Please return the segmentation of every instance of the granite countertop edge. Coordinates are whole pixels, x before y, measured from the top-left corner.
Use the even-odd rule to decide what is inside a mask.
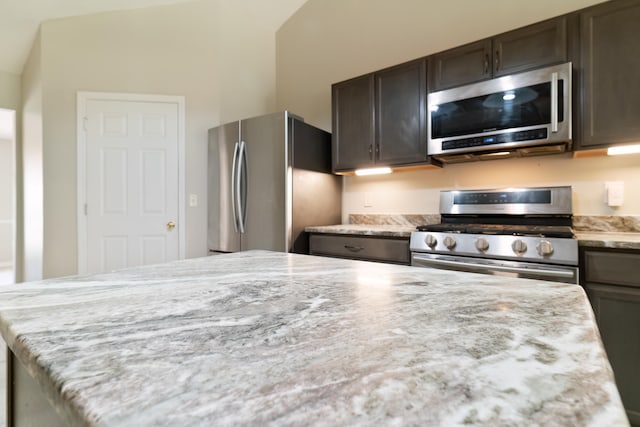
[[[370,425],[397,422],[400,416],[407,424],[444,425],[478,424],[515,425],[542,402],[552,402],[544,411],[536,410],[532,424],[552,420],[569,424],[581,416],[586,425],[626,425],[623,408],[584,291],[572,285],[444,271],[425,276],[420,268],[262,251],[254,251],[178,261],[102,274],[53,279],[0,289],[0,329],[7,343],[69,425],[209,425],[213,419],[225,425],[259,422],[281,425],[308,424],[326,425],[328,408],[335,423]],[[465,332],[456,340],[440,340],[447,330]],[[498,412],[482,412],[490,402]],[[188,401],[193,411],[179,411]],[[593,390],[583,387],[594,382],[600,388]]]

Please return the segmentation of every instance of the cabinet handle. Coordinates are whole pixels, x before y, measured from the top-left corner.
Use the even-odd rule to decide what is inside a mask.
[[[373,147],[370,143],[369,148],[369,154],[371,161],[373,158]]]
[[[489,53],[485,53],[484,60],[484,74],[488,74],[489,72]]]
[[[364,250],[364,247],[356,246],[345,244],[344,247],[348,250],[354,252],[358,252]]]
[[[497,72],[500,68],[500,51],[498,50],[496,50],[495,55],[495,69]]]

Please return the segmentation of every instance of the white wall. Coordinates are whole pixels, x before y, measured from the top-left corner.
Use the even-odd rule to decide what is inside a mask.
[[[442,2],[415,0],[309,0],[277,31],[277,104],[291,109],[314,123],[331,130],[331,84],[343,80],[549,18],[598,3],[602,0],[541,0],[534,2],[503,0],[487,0],[480,2],[453,0]],[[574,211],[578,214],[640,214],[640,193],[634,188],[640,180],[640,157],[573,159],[570,154],[556,156],[500,160],[478,163],[450,165],[438,170],[403,172],[377,177],[344,177],[343,220],[350,213],[438,213],[438,193],[441,189],[464,188],[490,188],[517,185],[573,185],[575,190]],[[626,205],[616,209],[606,207],[602,201],[604,182],[608,180],[623,180],[626,184]],[[372,202],[372,207],[364,207],[365,196]]]
[[[199,207],[187,208],[186,227],[187,257],[206,255],[206,163],[207,129],[224,122],[275,111],[275,30],[304,1],[300,0],[279,0],[276,4],[253,0],[200,0],[183,4],[54,20],[43,23],[40,36],[41,52],[43,138],[44,226],[43,269],[45,278],[73,274],[77,271],[76,193],[76,92],[83,91],[129,92],[186,96],[186,193],[199,194]]]
[[[20,106],[20,75],[3,71],[0,70],[0,108],[12,109],[13,110],[18,110]]]

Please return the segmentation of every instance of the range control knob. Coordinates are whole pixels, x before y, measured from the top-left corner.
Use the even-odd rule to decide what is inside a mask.
[[[428,234],[425,238],[425,242],[427,245],[428,246],[433,249],[437,244],[437,239],[434,235],[430,234]]]
[[[456,243],[455,239],[449,236],[446,236],[443,242],[446,248],[450,250],[456,247]]]
[[[478,238],[475,242],[475,246],[478,251],[483,252],[487,251],[489,248],[489,242],[484,238]]]
[[[512,246],[512,250],[517,254],[520,255],[526,252],[527,250],[527,246],[525,242],[519,239],[513,242],[511,246]]]
[[[538,243],[537,247],[537,251],[540,256],[548,256],[552,254],[553,254],[554,250],[553,246],[551,242],[547,240],[542,240]]]

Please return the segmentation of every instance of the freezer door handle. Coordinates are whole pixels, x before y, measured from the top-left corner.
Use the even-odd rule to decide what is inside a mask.
[[[238,220],[240,233],[245,233],[247,214],[247,164],[246,143],[242,140],[239,147],[237,181],[237,202]]]
[[[232,164],[231,185],[231,199],[232,211],[235,233],[239,232],[239,224],[237,208],[237,202],[238,196],[236,192],[238,177],[238,165],[239,143],[235,142]]]

